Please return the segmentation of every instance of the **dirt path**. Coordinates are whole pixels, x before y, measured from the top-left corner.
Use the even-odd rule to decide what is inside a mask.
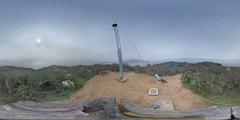
[[[185,88],[183,88],[180,79],[180,75],[168,76],[163,77],[167,82],[168,83],[155,82],[153,76],[149,76],[144,74],[135,73],[129,72],[131,73],[125,73],[125,74],[128,79],[129,80],[124,83],[122,83],[117,81],[118,73],[113,72],[109,72],[107,75],[103,76],[96,76],[90,80],[86,83],[83,89],[79,90],[76,94],[72,96],[71,100],[76,101],[82,102],[86,101],[93,100],[98,97],[107,96],[116,96],[117,100],[126,97],[132,101],[136,102],[138,104],[148,107],[154,102],[158,100],[172,100],[174,104],[175,109],[178,110],[187,110],[207,107],[207,105],[202,101],[200,96],[194,94],[189,90]],[[148,91],[150,87],[155,87],[159,89],[159,95],[157,96],[150,96],[148,95]]]

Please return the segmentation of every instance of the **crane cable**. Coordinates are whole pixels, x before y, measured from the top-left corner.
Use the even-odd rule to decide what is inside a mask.
[[[146,63],[150,65],[150,72],[153,73],[153,70],[151,65],[149,61],[148,60],[144,60],[140,53],[138,49],[129,38],[125,33],[120,30],[119,29],[119,34],[123,35],[126,39],[131,45],[135,50],[138,56],[142,62],[146,61]],[[118,20],[120,19],[116,19],[116,15],[114,18],[112,15],[108,14],[106,14],[107,12],[103,12],[105,13],[105,15],[106,15],[113,19],[114,21],[119,22]],[[144,66],[145,71],[149,71],[145,68]],[[125,22],[125,24],[129,24],[127,23]],[[125,40],[124,38],[123,40]]]
[[[119,33],[123,35],[126,39],[122,39],[125,40],[127,40],[135,50],[138,56],[142,62],[146,61],[146,63],[150,65],[150,71],[152,74],[152,67],[149,61],[148,60],[144,60],[141,54],[140,55],[140,51],[138,49],[129,38],[125,33],[120,31]],[[143,67],[145,71],[148,71],[148,69],[144,67]]]
[[[120,34],[122,34],[131,45],[135,50],[137,54],[141,61],[146,61],[148,65],[149,63],[150,65],[149,61],[144,60],[140,53],[138,49],[129,38],[124,32],[120,32]]]

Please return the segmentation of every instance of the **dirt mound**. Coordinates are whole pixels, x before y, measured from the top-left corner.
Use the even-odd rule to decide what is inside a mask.
[[[103,76],[99,75],[86,82],[85,86],[74,95],[72,96],[71,100],[75,101],[84,102],[93,100],[98,97],[109,96],[116,96],[118,103],[120,98],[127,98],[132,101],[143,106],[148,107],[154,102],[161,100],[172,100],[174,104],[175,110],[187,110],[207,107],[207,105],[202,101],[200,96],[196,95],[189,90],[185,88],[183,88],[180,79],[180,75],[168,76],[164,76],[163,79],[167,81],[167,83],[155,82],[153,76],[149,76],[145,74],[134,73],[130,72],[125,74],[129,81],[122,83],[116,80],[118,77],[118,73],[113,72],[109,72],[109,73]],[[155,87],[159,89],[159,93],[158,96],[149,96],[148,91],[150,87]]]

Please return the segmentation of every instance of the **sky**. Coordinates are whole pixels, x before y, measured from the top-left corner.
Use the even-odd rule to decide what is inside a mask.
[[[40,0],[0,0],[0,65],[15,65],[31,67],[41,67],[55,64],[62,65],[93,64],[108,61],[117,61],[117,56],[116,41],[111,24],[117,22],[120,33],[122,48],[123,59],[140,59],[135,48],[136,47],[144,60],[156,60],[186,58],[223,59],[240,59],[240,4],[240,0],[233,0],[229,1],[225,0],[134,0]]]

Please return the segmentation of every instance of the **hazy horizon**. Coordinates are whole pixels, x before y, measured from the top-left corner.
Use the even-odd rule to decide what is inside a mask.
[[[39,59],[33,60],[35,59],[21,59],[19,60],[0,60],[0,67],[7,66],[12,66],[28,68],[39,69],[46,67],[57,65],[58,66],[73,66],[82,65],[86,65],[103,64],[101,65],[108,64],[118,64],[118,62],[117,60],[113,61],[101,61],[97,62],[89,61],[84,61],[80,63],[79,61],[70,61],[72,62],[67,61],[63,61],[60,63],[49,63],[48,60],[44,61],[43,60],[39,61],[43,63],[45,62],[49,64],[36,64],[39,63],[37,60]],[[134,65],[146,66],[147,64],[151,64],[151,65],[164,63],[171,62],[183,62],[192,63],[209,62],[218,63],[224,65],[222,66],[231,67],[240,67],[240,60],[238,59],[227,60],[219,59],[213,59],[195,58],[181,58],[171,59],[153,60],[149,61],[149,60],[136,59],[132,58],[134,59],[127,59],[123,61],[125,65],[126,64],[131,65],[136,66]]]
[[[36,68],[52,65],[72,65],[100,63],[106,61],[117,61],[115,37],[111,25],[113,23],[118,23],[122,44],[123,60],[136,59],[140,59],[132,45],[128,41],[128,39],[137,47],[144,60],[151,61],[159,61],[181,59],[206,59],[220,61],[236,61],[240,60],[239,48],[240,42],[239,38],[240,26],[239,6],[240,1],[234,0],[230,1],[218,0],[214,0],[210,1],[206,0],[197,1],[189,0],[157,0],[133,0],[129,1],[125,0],[118,1],[104,0],[101,1],[91,0],[0,0],[0,13],[1,17],[0,22],[0,66],[7,65],[12,65]]]

